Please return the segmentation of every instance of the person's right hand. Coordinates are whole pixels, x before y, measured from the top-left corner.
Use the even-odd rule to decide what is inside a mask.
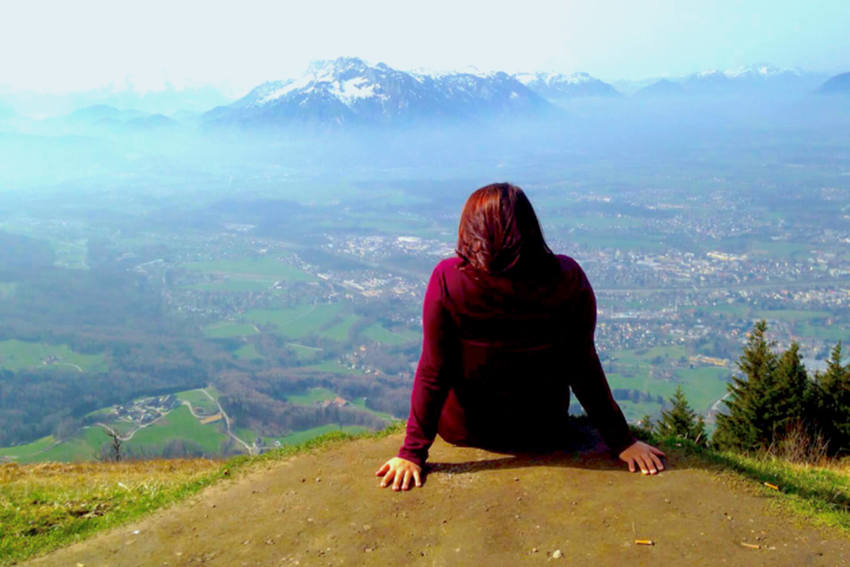
[[[394,457],[389,460],[376,472],[376,476],[384,476],[380,483],[380,487],[385,487],[392,483],[392,489],[396,491],[401,490],[409,490],[412,480],[417,488],[422,486],[421,477],[421,467],[414,463],[405,459],[398,457]]]
[[[636,472],[638,466],[643,474],[655,475],[664,469],[664,464],[660,457],[665,457],[664,453],[658,449],[641,441],[636,441],[620,453],[619,458],[628,464],[630,472]]]

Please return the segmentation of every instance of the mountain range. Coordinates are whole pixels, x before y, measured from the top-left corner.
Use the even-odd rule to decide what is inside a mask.
[[[489,118],[510,115],[532,115],[549,110],[551,106],[546,100],[514,77],[504,72],[481,74],[466,73],[428,74],[411,73],[392,68],[382,63],[369,65],[359,58],[339,58],[334,60],[316,62],[299,78],[264,83],[230,105],[217,107],[203,116],[205,123],[219,125],[255,125],[278,126],[286,125],[415,123],[421,120]]]

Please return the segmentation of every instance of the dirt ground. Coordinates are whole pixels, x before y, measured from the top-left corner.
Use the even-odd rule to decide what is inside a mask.
[[[580,454],[508,455],[451,446],[438,440],[431,452],[432,469],[423,488],[404,493],[380,488],[373,472],[396,451],[403,438],[395,436],[378,440],[361,440],[270,464],[266,468],[217,485],[179,505],[33,561],[32,565],[84,566],[295,565],[446,565],[585,565],[762,566],[850,565],[850,540],[837,532],[815,527],[779,512],[771,498],[760,495],[755,482],[737,480],[730,475],[691,467],[685,458],[669,458],[668,471],[653,477],[630,472],[597,448]],[[653,540],[653,546],[635,544],[637,539]]]

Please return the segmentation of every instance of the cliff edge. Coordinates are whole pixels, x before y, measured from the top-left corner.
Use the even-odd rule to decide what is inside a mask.
[[[838,531],[813,526],[783,513],[757,484],[720,471],[708,470],[684,455],[671,455],[665,473],[652,477],[631,473],[597,447],[583,452],[542,455],[506,455],[436,443],[431,454],[432,469],[423,488],[401,493],[379,488],[373,471],[399,448],[400,434],[380,439],[363,439],[278,461],[229,482],[220,483],[182,503],[159,512],[135,524],[124,526],[32,561],[30,565],[112,566],[163,565],[516,565],[548,563],[570,565],[850,565],[850,541]],[[635,542],[650,539],[652,546]]]

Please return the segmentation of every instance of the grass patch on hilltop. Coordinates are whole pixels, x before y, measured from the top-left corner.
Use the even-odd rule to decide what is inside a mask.
[[[251,468],[305,451],[326,448],[357,438],[380,437],[403,431],[397,423],[381,431],[355,434],[339,431],[329,432],[299,444],[288,445],[259,456],[242,456],[223,461],[198,459],[186,460],[158,460],[118,463],[44,464],[23,466],[16,464],[0,464],[0,566],[10,565],[84,539],[102,530],[125,524],[155,510],[180,501],[215,482],[231,478]]]
[[[695,465],[731,472],[756,483],[755,489],[762,496],[773,499],[778,507],[791,514],[804,517],[817,524],[838,529],[850,537],[850,460],[833,461],[818,465],[795,463],[769,455],[749,455],[698,447],[690,442],[677,439],[661,439],[651,436],[647,441],[686,461],[693,461]],[[768,487],[765,483],[778,487],[778,489]]]

